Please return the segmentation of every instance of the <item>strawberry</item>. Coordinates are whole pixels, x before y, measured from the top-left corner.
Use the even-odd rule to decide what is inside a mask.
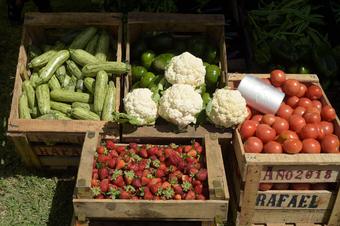
[[[176,152],[181,153],[183,153],[183,146],[180,146],[176,148]]]
[[[130,195],[127,191],[123,190],[121,190],[120,193],[119,198],[122,199],[130,199]]]
[[[135,178],[134,180],[133,178],[132,184],[134,187],[139,188],[143,185],[142,184],[141,179],[137,178]]]
[[[143,186],[149,184],[151,179],[144,176],[142,177],[141,178],[141,183]]]
[[[100,194],[94,198],[98,199],[105,199],[105,196],[103,194]]]
[[[144,148],[139,151],[139,155],[143,158],[147,158],[148,156],[147,150]]]
[[[185,197],[185,200],[194,200],[195,198],[195,193],[192,191],[188,191],[188,192]]]
[[[189,174],[191,177],[195,177],[195,176],[198,172],[199,170],[195,168],[190,168],[189,170]]]
[[[145,176],[145,177],[151,174],[151,173],[150,169],[147,169],[143,170],[143,176]]]
[[[109,156],[113,158],[117,158],[119,155],[116,150],[111,150],[109,154]]]
[[[108,162],[108,167],[111,167],[109,168],[114,169],[116,164],[117,159],[115,158],[110,158]]]
[[[159,196],[154,196],[153,200],[158,201],[156,200],[161,200],[161,197]]]
[[[150,167],[150,161],[152,160],[146,159],[142,159],[138,164],[138,166],[139,170],[144,171],[142,170],[146,170],[145,169]]]
[[[165,181],[165,182],[162,183],[162,189],[164,190],[172,186],[171,185],[170,183]]]
[[[178,179],[177,179],[176,175],[172,174],[169,174],[168,180],[170,184],[177,184],[178,183]]]
[[[97,162],[100,163],[105,164],[106,162],[107,160],[108,162],[109,157],[105,155],[101,154],[99,154],[97,158]]]
[[[117,169],[119,169],[117,170],[124,168],[125,166],[125,161],[121,159],[119,159],[118,161],[117,159],[116,168]]]
[[[100,186],[101,192],[103,192],[104,193],[108,191],[109,187],[109,180],[108,179],[104,179],[100,182]]]
[[[196,185],[194,188],[195,193],[198,194],[202,194],[203,187],[202,183],[201,185]]]
[[[192,164],[193,167],[197,169],[200,169],[201,167],[201,163],[197,162],[197,163]]]
[[[153,200],[154,197],[152,193],[149,191],[148,192],[144,191],[144,199],[147,200]]]
[[[134,171],[130,170],[131,171],[125,171],[124,173],[124,177],[126,184],[130,185],[132,182],[135,176],[135,175]]]
[[[138,200],[140,199],[136,196],[133,196],[129,199],[134,200]]]
[[[107,140],[106,143],[106,148],[110,150],[114,149],[115,148],[115,144],[113,140]]]
[[[98,187],[99,185],[99,180],[95,179],[92,179],[91,182],[91,187]]]
[[[191,164],[197,162],[197,159],[196,159],[192,157],[189,156],[185,159],[188,164]]]
[[[99,178],[98,171],[97,172],[93,172],[92,177],[92,179],[98,179]]]
[[[160,162],[164,162],[166,158],[164,157],[166,156],[160,156],[159,158]]]
[[[181,171],[177,170],[173,173],[177,178],[177,179],[181,179],[183,174],[182,173]]]
[[[160,158],[161,157],[163,156],[163,150],[160,148],[158,148],[156,154],[156,156]]]
[[[138,148],[138,144],[136,143],[130,143],[129,146],[129,148],[137,150],[136,149]]]
[[[192,150],[192,146],[190,145],[185,145],[184,148],[184,152],[187,153],[191,150]]]
[[[199,146],[195,148],[198,154],[200,154],[204,151],[203,150],[202,146]]]
[[[186,166],[186,164],[184,160],[182,159],[180,159],[177,163],[177,167],[179,170],[183,170]]]
[[[125,153],[126,150],[124,146],[116,146],[116,151],[120,154]]]
[[[128,154],[124,154],[122,157],[122,158],[126,163],[130,162],[131,159],[129,155]]]
[[[141,178],[143,175],[143,171],[139,170],[138,169],[135,173],[135,176],[139,178]]]
[[[189,191],[192,187],[192,184],[190,182],[186,181],[184,182],[183,182],[181,186],[182,186],[184,192],[185,192]]]
[[[190,150],[187,154],[189,156],[193,158],[194,158],[198,155],[197,154],[196,150],[192,150],[194,149]]]
[[[176,171],[177,169],[178,168],[174,165],[170,165],[168,168],[169,172],[171,172],[171,173]]]
[[[125,184],[123,176],[119,175],[114,182],[115,185],[119,187],[123,187]]]
[[[93,187],[92,186],[91,191],[94,197],[96,197],[100,195],[101,194],[101,190],[99,186],[95,186],[97,187]]]
[[[174,199],[177,200],[181,200],[182,199],[180,194],[175,194]]]
[[[99,146],[97,149],[98,156],[99,155],[103,155],[105,152],[105,147],[103,146]]]
[[[179,194],[182,195],[183,194],[183,190],[181,186],[178,184],[177,184],[173,185],[173,186],[175,193],[175,194]]]
[[[205,196],[201,194],[197,194],[196,197],[197,200],[206,200]]]
[[[170,187],[172,186],[168,187],[165,189],[163,189],[162,193],[166,199],[172,199],[175,194],[174,190]]]
[[[158,151],[158,148],[154,146],[152,147],[150,147],[147,151],[148,155],[151,156],[156,155]]]
[[[170,158],[168,157],[172,154],[173,150],[170,148],[165,148],[164,150],[164,154],[166,158]]]
[[[192,184],[193,186],[202,185],[201,181],[197,180],[194,179],[192,182]]]
[[[196,142],[193,142],[193,145],[196,150],[198,147],[201,147],[200,143]]]
[[[207,170],[205,169],[200,169],[198,173],[196,174],[196,178],[201,181],[205,181],[207,178]]]
[[[118,169],[114,170],[111,176],[111,180],[114,181],[116,181],[119,175],[120,177],[123,173],[122,170],[116,170]]]
[[[136,193],[136,189],[132,186],[130,185],[128,185],[124,187],[124,190],[131,194],[135,194]]]
[[[172,152],[169,156],[169,158],[168,158],[171,165],[175,165],[175,166],[179,164],[179,163],[182,159],[179,154],[180,153],[174,152]]]
[[[120,195],[120,191],[119,189],[114,187],[110,187],[108,193],[109,196],[110,194],[111,198],[111,199],[115,199],[119,197]]]
[[[150,181],[151,182],[147,185],[154,185],[158,183],[161,183],[161,179],[159,178],[151,178]]]
[[[153,194],[159,193],[159,191],[161,187],[161,183],[155,183],[157,184],[152,184],[149,186],[150,190]]]
[[[164,176],[165,176],[165,175],[164,171],[158,168],[155,174],[156,177],[160,178]]]
[[[160,164],[160,161],[156,159],[157,160],[153,160],[152,163],[153,167],[158,168],[159,168]]]
[[[103,169],[99,169],[98,175],[99,173],[99,178],[102,180],[108,178],[109,174],[108,169],[106,168],[101,168]]]
[[[186,175],[182,175],[182,179],[181,177],[183,183],[184,182],[191,182],[192,180],[192,178],[190,176]]]
[[[139,165],[133,162],[129,162],[131,163],[128,163],[127,168],[130,170],[134,171],[134,172],[139,170]]]

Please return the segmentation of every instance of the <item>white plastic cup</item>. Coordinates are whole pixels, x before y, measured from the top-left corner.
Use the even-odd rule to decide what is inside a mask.
[[[267,114],[265,113],[275,114],[279,108],[282,102],[285,95],[284,93],[280,91],[276,88],[266,83],[261,79],[250,75],[246,75],[241,81],[238,87],[238,89],[242,95],[245,99],[248,105],[257,110],[261,112]]]

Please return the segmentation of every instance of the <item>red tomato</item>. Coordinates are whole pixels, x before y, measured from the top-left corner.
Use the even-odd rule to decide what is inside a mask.
[[[298,139],[288,139],[284,141],[282,146],[284,151],[285,152],[290,154],[294,154],[299,153],[302,149],[302,142]]]
[[[262,78],[262,81],[264,81],[264,83],[271,85],[271,83],[269,79],[267,78]]]
[[[321,147],[323,152],[328,153],[338,153],[339,151],[339,140],[337,136],[333,134],[327,134],[321,141]]]
[[[306,111],[306,108],[299,106],[295,108],[293,112],[293,114],[303,116],[303,115]]]
[[[272,114],[265,114],[262,118],[261,123],[267,124],[267,125],[271,126],[275,121],[275,116]]]
[[[300,82],[296,81],[298,80],[293,79],[289,79],[285,81],[283,85],[283,91],[289,96],[297,96],[298,92],[299,94],[300,86]]]
[[[256,136],[260,139],[261,139],[263,143],[267,143],[269,141],[273,140],[275,138],[276,134],[275,130],[268,125],[264,124],[261,124],[257,126],[256,132]]]
[[[289,124],[287,120],[283,118],[277,117],[276,118],[276,119],[273,125],[272,124],[272,128],[277,132],[275,133],[279,134],[284,131],[289,129]]]
[[[263,152],[266,153],[282,153],[282,145],[279,143],[275,141],[270,141],[264,145],[264,147]]]
[[[262,152],[263,147],[263,143],[262,142],[259,138],[255,137],[249,137],[244,144],[244,149],[246,153],[258,153]]]
[[[312,100],[316,100],[321,98],[323,94],[321,89],[320,87],[315,85],[312,85],[308,87],[306,94],[306,96]]]
[[[286,80],[286,78],[285,73],[281,70],[273,70],[270,74],[270,80],[273,85],[277,87],[281,86]]]
[[[304,117],[304,118],[307,124],[308,123],[319,123],[321,121],[321,117],[319,111],[318,113],[314,112],[306,112],[303,117]]]
[[[290,130],[286,130],[282,132],[281,132],[276,140],[277,141],[280,143],[283,143],[285,140],[290,139],[299,139],[298,135],[294,132]]]
[[[292,189],[295,190],[310,190],[310,184],[308,183],[292,183],[291,186]]]
[[[302,128],[306,125],[306,121],[305,120],[302,116],[293,114],[290,118],[289,121],[289,125],[290,129],[298,133],[300,132]]]
[[[271,189],[273,185],[272,183],[260,183],[259,186],[259,190],[262,191],[266,191]]]
[[[336,114],[335,109],[328,105],[324,105],[326,106],[323,106],[321,112],[321,116],[324,121],[331,121],[335,119],[336,118]]]
[[[274,183],[273,186],[273,190],[289,190],[289,183]]]
[[[300,134],[303,139],[311,138],[315,139],[317,138],[319,134],[318,130],[318,126],[315,124],[309,123],[303,128],[302,129]]]
[[[246,139],[254,135],[256,131],[256,128],[259,123],[256,121],[250,120],[246,120],[241,126],[240,131],[241,137],[244,139]]]
[[[312,106],[312,103],[310,99],[303,97],[301,99],[300,97],[298,104],[296,105],[303,107],[307,109],[307,108]]]
[[[286,100],[286,104],[293,108],[294,108],[296,107],[298,102],[299,102],[299,98],[296,96],[292,96],[290,97]]]
[[[322,106],[321,102],[317,100],[313,100],[312,103],[313,106],[319,110],[319,112],[321,112]]]
[[[320,144],[317,140],[310,138],[306,139],[305,138],[302,142],[303,144],[302,153],[319,153],[321,152],[321,148]]]
[[[305,94],[307,89],[306,85],[305,85],[302,83],[300,83],[299,91],[297,95],[295,96],[299,97],[303,97]]]
[[[287,120],[288,120],[291,115],[292,115],[293,111],[293,110],[289,105],[282,103],[280,107],[277,112],[277,115]]]
[[[315,113],[320,114],[320,112],[316,107],[312,106],[311,106],[307,108],[305,114],[308,113]]]
[[[246,106],[248,114],[247,118],[245,119],[247,120],[251,118],[252,117],[252,113],[250,108],[247,106]]]
[[[256,114],[258,115],[252,115],[254,116],[250,119],[256,121],[261,122],[263,115]]]
[[[323,134],[325,135],[323,136],[331,134],[334,132],[334,128],[333,123],[325,121],[321,121],[319,124],[320,129],[321,129]]]

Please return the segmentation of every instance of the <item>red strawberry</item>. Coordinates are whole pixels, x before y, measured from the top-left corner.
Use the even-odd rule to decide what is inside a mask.
[[[114,169],[116,164],[117,159],[115,158],[110,158],[108,162],[108,166],[112,169]]]
[[[174,187],[175,194],[179,194],[182,195],[183,194],[183,190],[181,186],[178,184],[174,185],[173,184],[173,189]]]
[[[110,150],[114,149],[115,148],[115,144],[113,140],[107,140],[106,143],[106,148]]]
[[[156,177],[160,178],[164,176],[165,176],[165,174],[163,170],[159,169],[158,168],[155,174]]]
[[[153,194],[156,194],[159,190],[161,187],[161,183],[156,183],[158,184],[153,184],[149,186],[150,190]]]
[[[197,180],[193,180],[192,182],[193,186],[202,185],[201,181]]]
[[[124,177],[126,184],[130,185],[132,182],[135,176],[135,175],[134,171],[130,170],[131,171],[125,171],[124,173]]]
[[[156,168],[159,168],[160,164],[160,161],[157,159],[152,161],[152,166]]]
[[[198,173],[196,174],[196,178],[201,181],[205,181],[207,178],[207,170],[205,169],[200,169]]]
[[[153,195],[150,191],[146,192],[148,191],[144,191],[144,199],[147,200],[153,200],[154,196]]]
[[[138,200],[140,199],[136,196],[133,196],[129,199],[134,200]]]
[[[109,180],[108,179],[104,179],[100,182],[100,186],[101,192],[103,192],[104,193],[108,191],[109,187]]]
[[[127,191],[123,190],[121,190],[120,193],[119,198],[122,199],[130,199],[130,195]]]
[[[130,185],[128,185],[124,187],[124,190],[131,194],[135,194],[136,193],[136,189],[132,186]]]
[[[154,199],[152,200],[157,200],[155,201],[160,200],[161,200],[161,197],[159,196],[154,196]]]
[[[169,182],[163,182],[162,185],[162,189],[164,189],[164,190],[172,186],[171,185]]]
[[[182,159],[180,159],[177,164],[177,168],[180,170],[183,170],[186,166],[186,164],[184,160]]]
[[[203,187],[202,183],[201,185],[196,185],[194,188],[195,193],[198,194],[202,194]]]
[[[116,150],[111,150],[109,154],[109,156],[111,156],[112,158],[114,158],[112,157],[117,158],[119,155]]]
[[[174,197],[175,193],[173,189],[170,187],[172,186],[168,187],[165,189],[163,189],[162,193],[165,199],[172,199]]]
[[[197,147],[195,148],[198,154],[201,154],[203,150],[202,146]]]
[[[189,156],[193,158],[194,158],[198,155],[197,154],[196,150],[192,150],[194,149],[190,150],[187,154]]]
[[[177,146],[176,152],[181,153],[183,153],[183,146],[179,146],[178,148]]]
[[[125,184],[124,179],[121,175],[119,176],[118,176],[114,182],[115,185],[119,187],[123,187]]]
[[[188,175],[182,175],[182,178],[181,178],[183,182],[191,182],[192,180],[192,178]]]
[[[174,199],[177,200],[181,200],[182,199],[180,194],[175,194]]]
[[[192,146],[191,145],[188,145],[184,146],[184,152],[187,153],[191,150],[192,150]]]
[[[135,176],[139,178],[141,178],[143,175],[143,171],[139,170],[135,172]]]
[[[168,179],[168,180],[170,183],[171,184],[177,184],[178,183],[178,179],[177,179],[176,175],[172,174],[169,174]]]
[[[191,164],[197,162],[197,160],[196,159],[192,157],[189,157],[185,159],[187,163]]]
[[[177,179],[181,179],[183,174],[182,173],[181,171],[177,170],[173,173],[177,178]]]
[[[192,178],[193,177],[198,173],[198,169],[194,168],[190,168],[189,170],[189,174]]]
[[[116,151],[120,154],[124,153],[126,150],[124,146],[117,146],[116,149]]]
[[[196,199],[199,200],[206,200],[205,196],[201,194],[197,194],[199,195],[196,195]]]
[[[116,164],[116,169],[121,169],[125,167],[125,161],[121,159],[119,159]]]
[[[106,163],[107,160],[108,162],[109,157],[105,155],[101,154],[99,154],[97,158],[97,162],[100,163],[104,163],[102,164]]]
[[[100,169],[99,170],[99,178],[102,180],[106,178],[108,178],[109,174],[108,169],[106,168],[102,168]]]
[[[197,169],[200,169],[201,168],[201,164],[198,162],[191,165],[193,166],[193,167]]]
[[[159,148],[156,153],[156,156],[160,158],[161,157],[163,156],[163,150],[160,148]]]
[[[144,176],[141,178],[141,181],[142,185],[146,185],[149,184],[151,179]]]
[[[131,159],[129,155],[127,154],[126,154],[122,156],[122,158],[126,163],[130,162],[130,158]]]
[[[195,193],[192,191],[190,191],[186,194],[185,199],[186,200],[194,200],[195,198]]]
[[[165,172],[169,171],[168,170],[168,169],[165,163],[163,162],[161,162],[159,168],[160,169],[164,171]]]
[[[180,153],[174,152],[172,152],[169,156],[169,158],[168,158],[171,165],[175,165],[176,166],[182,159],[179,154]]]
[[[135,178],[134,180],[133,178],[132,185],[135,187],[140,188],[142,186],[141,179],[137,178]]]
[[[185,182],[184,181],[182,185],[181,185],[183,189],[184,192],[186,192],[190,190],[191,190],[192,186],[192,184],[190,182],[186,181]]]
[[[176,171],[177,169],[178,168],[174,165],[170,165],[168,168],[169,172],[171,172],[171,173]]]
[[[92,179],[91,182],[91,187],[98,187],[99,185],[99,180],[95,179]]]
[[[158,151],[158,148],[155,146],[151,147],[147,150],[147,152],[149,156],[156,155]]]
[[[164,154],[166,158],[170,158],[168,157],[172,154],[173,150],[170,148],[165,148],[164,150]]]
[[[193,145],[196,150],[198,147],[201,147],[200,143],[196,142],[194,142]]]
[[[92,177],[92,179],[98,179],[99,178],[98,171],[97,172],[93,172]]]
[[[94,198],[99,199],[105,199],[105,196],[102,194],[99,195]]]
[[[143,169],[143,176],[145,176],[145,177],[149,175],[150,173],[151,175],[151,171],[149,169],[145,169],[144,171]]]
[[[133,162],[132,162],[128,163],[128,164],[127,168],[133,171],[134,171],[134,172],[139,170],[139,165]]]
[[[147,158],[148,156],[147,150],[144,148],[139,151],[139,155],[144,158]]]
[[[129,146],[131,149],[137,149],[138,148],[138,144],[136,143],[130,143]]]
[[[105,147],[103,146],[99,146],[98,148],[97,146],[97,151],[98,155],[103,155],[105,152]]]
[[[160,156],[159,158],[160,162],[164,162],[166,158],[164,157],[166,156]]]
[[[159,178],[151,178],[150,181],[151,182],[147,185],[154,185],[158,183],[161,183],[161,179]]]

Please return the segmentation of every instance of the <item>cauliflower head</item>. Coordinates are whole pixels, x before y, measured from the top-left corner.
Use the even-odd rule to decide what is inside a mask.
[[[228,128],[241,123],[245,120],[248,114],[246,106],[246,101],[238,90],[231,90],[225,88],[221,89],[217,89],[213,95],[211,102],[207,106],[206,111],[207,115],[212,122],[216,125],[222,126]]]
[[[168,121],[181,127],[185,127],[191,123],[196,123],[196,115],[202,111],[203,107],[203,101],[200,94],[196,92],[192,86],[184,84],[175,84],[166,90],[161,98],[159,102],[159,107],[158,112],[161,117]]]
[[[185,52],[180,55],[173,57],[170,62],[165,71],[165,77],[169,83],[174,84],[187,84],[192,86],[197,87],[204,84],[206,71],[202,60],[196,57],[188,52]]]
[[[146,88],[137,88],[139,89],[135,89],[127,94],[123,101],[124,101],[125,111],[126,111],[128,115],[135,117],[139,121],[140,125],[150,125],[154,124],[157,117],[158,116],[157,111],[157,104],[152,98],[153,93],[148,89]]]

